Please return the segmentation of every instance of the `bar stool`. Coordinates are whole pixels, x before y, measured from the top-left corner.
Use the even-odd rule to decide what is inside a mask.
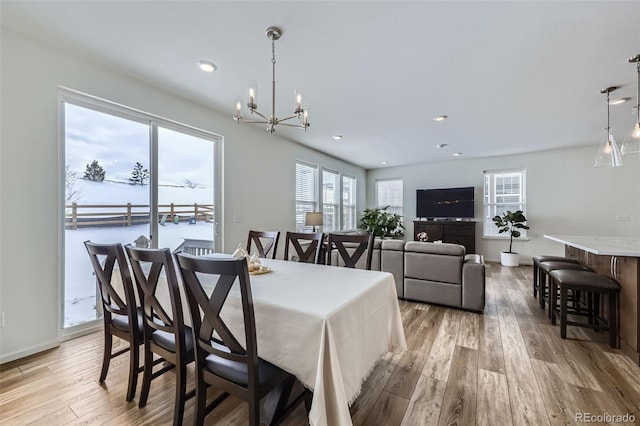
[[[596,331],[603,330],[609,330],[609,345],[613,348],[619,348],[618,334],[619,330],[619,300],[620,286],[617,281],[604,275],[586,271],[570,270],[554,270],[549,273],[551,293],[555,294],[560,289],[560,307],[559,311],[560,319],[561,338],[566,340],[566,326],[571,325],[595,329]],[[589,319],[588,323],[572,321],[567,321],[567,290],[588,292],[592,296],[595,303],[589,305],[587,314]],[[607,295],[609,308],[605,327],[599,323],[605,319],[599,317],[599,295]],[[557,301],[555,297],[550,297],[551,322],[555,325],[557,312]]]
[[[539,279],[539,303],[542,309],[545,309],[545,299],[548,294],[550,299],[551,292],[547,292],[546,277],[551,272],[557,270],[575,270],[593,272],[591,268],[574,262],[556,261],[543,261],[539,263],[540,276]]]
[[[558,256],[541,255],[537,255],[532,257],[533,265],[533,296],[538,297],[538,293],[539,284],[538,286],[540,272],[539,267],[539,262],[552,261],[563,261],[573,263],[579,263],[577,260],[569,258]]]

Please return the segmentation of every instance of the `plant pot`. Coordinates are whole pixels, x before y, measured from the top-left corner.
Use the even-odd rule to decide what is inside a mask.
[[[512,267],[519,266],[519,253],[501,252],[501,263],[503,266]]]

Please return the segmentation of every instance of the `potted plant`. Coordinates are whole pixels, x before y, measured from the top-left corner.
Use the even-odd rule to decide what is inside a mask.
[[[404,226],[402,220],[402,216],[396,213],[387,212],[388,206],[382,208],[377,208],[365,209],[360,220],[359,228],[374,236],[383,238],[388,237],[396,237],[404,235]]]
[[[519,266],[519,254],[512,251],[513,239],[521,236],[520,229],[531,229],[526,225],[524,224],[527,220],[522,211],[518,210],[514,212],[508,211],[501,215],[497,215],[492,218],[493,222],[499,229],[499,234],[508,232],[510,236],[509,252],[501,252],[501,264],[504,266]]]

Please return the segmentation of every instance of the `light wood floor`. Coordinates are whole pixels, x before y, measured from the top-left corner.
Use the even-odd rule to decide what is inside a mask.
[[[551,326],[531,295],[531,267],[506,268],[489,263],[487,277],[487,304],[483,315],[430,305],[400,301],[409,350],[402,354],[389,354],[380,361],[364,384],[362,393],[351,409],[354,425],[509,425],[576,424],[576,413],[620,415],[633,414],[640,425],[640,368],[621,352],[607,347],[605,333],[589,333],[577,328],[569,328],[569,340],[560,339],[558,326]],[[171,372],[153,382],[147,407],[139,409],[136,402],[124,402],[128,360],[126,356],[113,360],[106,382],[101,386],[97,381],[101,362],[102,334],[98,333],[63,343],[58,349],[0,366],[0,423],[13,425],[26,424],[66,425],[87,424],[171,424],[173,412],[174,376]],[[246,404],[230,398],[207,417],[207,424],[244,425],[247,421]],[[301,406],[287,421],[288,425],[307,425],[304,411]],[[185,424],[193,424],[193,400],[189,400],[185,410]]]

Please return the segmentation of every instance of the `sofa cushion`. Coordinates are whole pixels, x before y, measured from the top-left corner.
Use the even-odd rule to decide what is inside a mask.
[[[437,282],[451,283],[459,286],[462,282],[462,269],[463,257],[438,254],[433,254],[417,252],[405,251],[404,268],[404,274],[405,278],[412,278]]]
[[[395,239],[388,239],[384,240],[378,240],[381,241],[381,246],[382,250],[404,251],[405,243],[403,240]]]
[[[405,278],[404,283],[404,292],[405,298],[412,300],[426,301],[429,303],[434,303],[448,306],[461,307],[462,293],[462,286],[458,285],[431,281],[418,280],[409,278]]]
[[[461,245],[448,243],[440,243],[418,242],[407,242],[405,245],[405,251],[410,252],[429,253],[433,254],[457,256],[465,256],[465,247]]]

